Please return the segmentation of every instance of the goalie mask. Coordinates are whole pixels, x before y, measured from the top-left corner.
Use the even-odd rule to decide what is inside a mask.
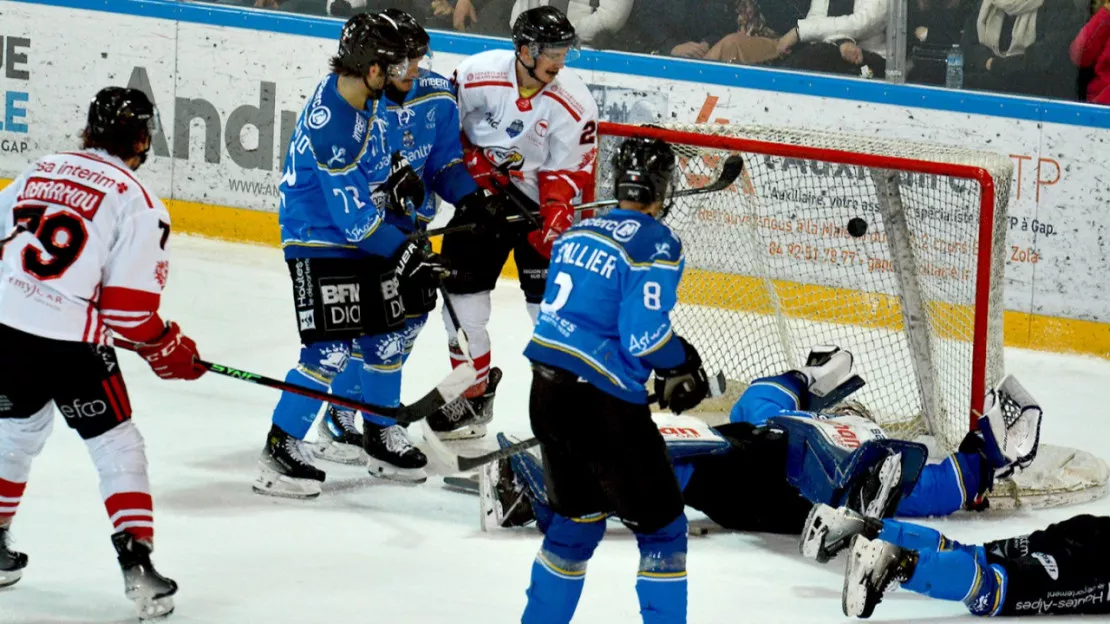
[[[627,139],[622,143],[613,159],[615,185],[614,194],[617,201],[628,201],[646,205],[661,201],[664,207],[658,218],[663,219],[670,210],[672,200],[671,195],[675,186],[676,160],[672,148],[663,140],[636,137]]]

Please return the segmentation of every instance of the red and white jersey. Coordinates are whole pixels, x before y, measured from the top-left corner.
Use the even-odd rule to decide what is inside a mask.
[[[597,144],[597,106],[585,83],[569,68],[561,69],[555,81],[526,98],[521,96],[515,69],[516,58],[514,51],[494,50],[477,54],[463,61],[454,74],[462,131],[467,142],[480,148],[487,159],[496,167],[507,165],[514,183],[531,198],[542,204],[550,198],[568,202],[577,197],[581,201],[592,201]]]
[[[158,337],[165,327],[157,312],[169,269],[169,215],[162,203],[121,160],[99,149],[50,155],[41,159],[0,193],[0,324],[49,339],[105,343],[108,329],[130,340],[143,343]]]

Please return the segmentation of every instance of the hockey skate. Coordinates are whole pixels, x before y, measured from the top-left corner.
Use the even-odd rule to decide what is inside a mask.
[[[849,505],[868,518],[892,517],[901,498],[902,462],[902,453],[891,453],[869,471],[863,483],[849,495]]]
[[[852,537],[851,548],[846,566],[842,597],[842,610],[845,615],[868,619],[884,595],[895,584],[907,581],[912,575],[918,559],[917,553],[879,540],[872,540],[860,535]]]
[[[112,535],[112,541],[117,553],[124,581],[126,597],[135,602],[140,620],[151,620],[167,616],[174,611],[173,596],[178,588],[176,582],[159,574],[155,569],[150,559],[152,548],[148,543],[136,539],[125,530]]]
[[[9,529],[6,527],[0,527],[0,588],[6,587],[14,584],[20,580],[22,575],[22,570],[26,567],[28,559],[27,555],[10,549],[9,544],[10,539],[9,534]]]
[[[461,397],[445,405],[427,418],[428,424],[441,440],[447,441],[475,439],[484,437],[487,432],[486,425],[493,419],[493,403],[497,387],[502,377],[502,371],[494,366],[490,370],[486,388],[482,394],[474,398]]]
[[[508,458],[486,464],[481,467],[478,480],[480,504],[480,525],[483,531],[487,532],[502,528],[525,526],[536,520],[527,486],[512,469]]]
[[[866,517],[846,507],[836,508],[823,504],[816,504],[807,516],[799,546],[801,554],[805,557],[825,564],[848,546],[851,538],[858,534],[874,539],[882,529],[882,521]]]
[[[296,439],[274,425],[267,438],[267,442],[258,462],[260,473],[253,485],[253,490],[258,494],[302,499],[319,497],[326,474],[314,466],[310,455],[306,450],[304,441]]]
[[[373,476],[404,483],[418,484],[427,481],[427,458],[424,453],[414,446],[408,437],[405,428],[399,425],[382,426],[363,420],[363,449],[367,456],[367,465],[369,473]]]
[[[366,455],[362,447],[362,435],[354,422],[361,419],[357,411],[329,406],[324,416],[317,427],[317,441],[309,444],[314,456],[322,460],[351,465],[360,465],[366,461]]]

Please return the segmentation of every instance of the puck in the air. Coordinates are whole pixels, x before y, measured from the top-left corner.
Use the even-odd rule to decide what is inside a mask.
[[[863,219],[859,217],[854,217],[847,222],[847,230],[850,235],[854,237],[859,238],[865,235],[867,231],[867,222]]]

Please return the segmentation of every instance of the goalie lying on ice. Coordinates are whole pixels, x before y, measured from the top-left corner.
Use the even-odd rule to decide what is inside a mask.
[[[861,384],[852,384],[852,354],[834,347],[817,347],[804,367],[752,382],[735,404],[728,423],[714,428],[691,416],[653,415],[666,444],[686,503],[728,530],[799,534],[814,503],[849,507],[874,516],[944,516],[963,508],[981,509],[996,477],[1004,477],[1033,461],[1039,440],[1040,410],[1014,377],[1008,377],[987,395],[985,414],[977,432],[969,433],[958,450],[937,463],[926,464],[927,452],[922,444],[891,439],[869,417],[865,407],[853,401],[842,401],[824,409],[823,405]],[[543,531],[549,516],[540,459],[527,452],[484,466],[479,478],[483,528],[521,526],[536,521]],[[502,434],[497,437],[503,448],[512,442]]]

